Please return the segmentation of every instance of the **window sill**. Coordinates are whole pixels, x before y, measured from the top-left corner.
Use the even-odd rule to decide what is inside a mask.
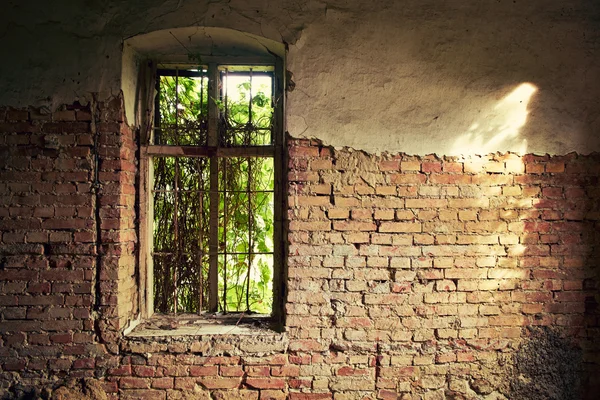
[[[126,337],[149,337],[204,336],[223,335],[246,336],[281,336],[282,334],[273,329],[274,324],[270,316],[264,315],[256,315],[246,316],[242,314],[212,315],[180,314],[176,315],[155,314],[150,318],[143,321],[130,332],[126,334]]]
[[[240,320],[239,314],[235,320],[231,315],[224,317],[211,317],[188,314],[180,315],[155,315],[148,319],[143,321],[130,332],[125,335],[124,349],[134,352],[149,353],[161,352],[186,353],[204,356],[245,356],[260,357],[285,353],[288,351],[289,341],[287,334],[277,332],[270,328],[271,318],[266,316],[253,316]]]

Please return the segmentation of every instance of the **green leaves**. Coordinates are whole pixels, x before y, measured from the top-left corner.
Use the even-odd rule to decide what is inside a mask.
[[[249,303],[251,312],[269,313],[272,306],[272,294],[273,210],[273,191],[274,186],[272,166],[272,158],[235,157],[221,160],[220,165],[220,187],[222,191],[219,208],[220,222],[219,238],[223,246],[223,253],[229,253],[220,257],[220,291],[224,290],[227,282],[227,311],[246,311]],[[248,295],[248,304],[245,303]]]
[[[199,312],[202,303],[206,309],[209,295],[208,267],[209,263],[210,210],[216,208],[218,219],[218,268],[219,306],[221,310],[268,313],[272,310],[273,263],[274,187],[273,159],[261,157],[239,157],[214,159],[218,164],[217,182],[219,190],[218,202],[211,204],[209,194],[210,176],[210,158],[168,157],[155,157],[153,194],[154,206],[154,276],[155,310],[162,312]],[[160,76],[159,119],[156,144],[207,146],[209,101],[214,101],[221,112],[219,131],[221,146],[250,146],[271,144],[271,130],[273,111],[270,90],[271,78],[257,77],[251,83],[249,75],[240,77],[234,87],[223,91],[229,95],[220,99],[208,99],[208,77]]]
[[[253,104],[261,108],[265,108],[269,103],[269,99],[266,97],[264,93],[260,92],[258,94],[253,97]]]
[[[160,128],[155,141],[156,144],[177,145],[206,145],[207,135],[208,105],[208,80],[207,76],[195,77],[160,76],[159,102]]]

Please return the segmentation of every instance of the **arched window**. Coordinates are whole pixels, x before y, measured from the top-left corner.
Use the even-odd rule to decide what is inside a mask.
[[[151,68],[137,77],[141,95],[136,120],[141,126],[140,205],[140,276],[145,288],[139,299],[146,304],[146,317],[156,312],[165,313],[227,314],[234,313],[269,315],[280,321],[283,300],[282,269],[283,261],[283,108],[284,104],[283,45],[241,32],[218,28],[186,28],[148,34],[128,40],[126,52],[135,51],[135,57],[125,56],[123,60],[136,58]]]

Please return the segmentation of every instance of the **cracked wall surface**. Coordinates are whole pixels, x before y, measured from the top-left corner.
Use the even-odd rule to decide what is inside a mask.
[[[192,327],[202,318],[183,315],[147,320],[128,336],[122,331],[138,312],[135,253],[138,247],[135,219],[136,172],[134,134],[124,123],[122,99],[117,98],[88,109],[78,105],[44,116],[21,110],[0,110],[0,203],[0,399],[33,398],[43,390],[74,391],[75,399],[99,386],[109,399],[328,399],[417,400],[454,399],[593,399],[598,392],[600,303],[599,281],[600,156],[536,156],[493,153],[484,157],[414,156],[401,153],[374,155],[350,149],[336,150],[315,140],[288,138],[286,321],[281,334],[256,325],[250,332],[237,325],[222,326],[221,334]],[[99,383],[76,388],[68,381],[97,378]]]
[[[0,385],[1,399],[43,398],[152,399],[378,399],[428,400],[449,399],[595,399],[600,391],[600,274],[600,165],[598,132],[598,5],[590,0],[534,2],[390,1],[193,1],[189,0],[6,2],[0,17],[0,57],[7,62],[0,64]],[[139,263],[141,145],[145,132],[138,127],[141,104],[142,58],[183,57],[200,47],[214,54],[248,51],[251,56],[272,52],[285,55],[289,79],[287,97],[286,200],[285,321],[283,332],[253,330],[245,338],[227,327],[225,334],[190,332],[195,326],[178,318],[152,328],[154,318],[135,326],[147,299],[141,287],[146,276]]]
[[[134,2],[32,3],[8,2],[0,19],[3,60],[15,60],[0,66],[4,89],[0,95],[0,105],[21,106],[37,105],[53,108],[76,99],[87,101],[93,91],[105,98],[121,91],[122,43],[125,39],[163,29],[201,26],[230,28],[288,44],[287,67],[293,74],[295,90],[288,95],[287,119],[289,132],[294,136],[316,137],[336,147],[348,146],[373,152],[401,151],[413,154],[486,154],[492,151],[563,154],[573,151],[585,153],[600,150],[599,128],[599,75],[598,50],[600,6],[592,0],[528,2],[498,1],[493,2],[421,1],[382,2],[340,1],[217,1],[155,0]],[[534,91],[518,91],[522,85],[529,85]],[[25,57],[13,58],[23,52]]]

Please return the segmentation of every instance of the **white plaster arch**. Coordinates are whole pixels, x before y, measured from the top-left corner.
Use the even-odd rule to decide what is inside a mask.
[[[213,60],[235,64],[240,62],[261,64],[265,63],[274,64],[276,58],[285,59],[286,48],[284,43],[268,38],[237,30],[219,27],[205,27],[195,26],[191,27],[165,29],[138,35],[126,39],[123,44],[121,87],[124,97],[126,116],[129,123],[134,123],[138,121],[135,108],[138,96],[138,87],[140,64],[143,60],[152,60],[164,63],[186,65],[191,65],[197,63],[196,56],[200,56],[203,62],[209,62]]]
[[[218,27],[196,27],[165,29],[131,37],[124,41],[124,48],[129,47],[142,56],[165,60],[180,62],[188,62],[188,54],[200,53],[205,56],[226,57],[271,57],[275,55],[284,59],[285,53],[285,44],[272,39],[233,29]]]

